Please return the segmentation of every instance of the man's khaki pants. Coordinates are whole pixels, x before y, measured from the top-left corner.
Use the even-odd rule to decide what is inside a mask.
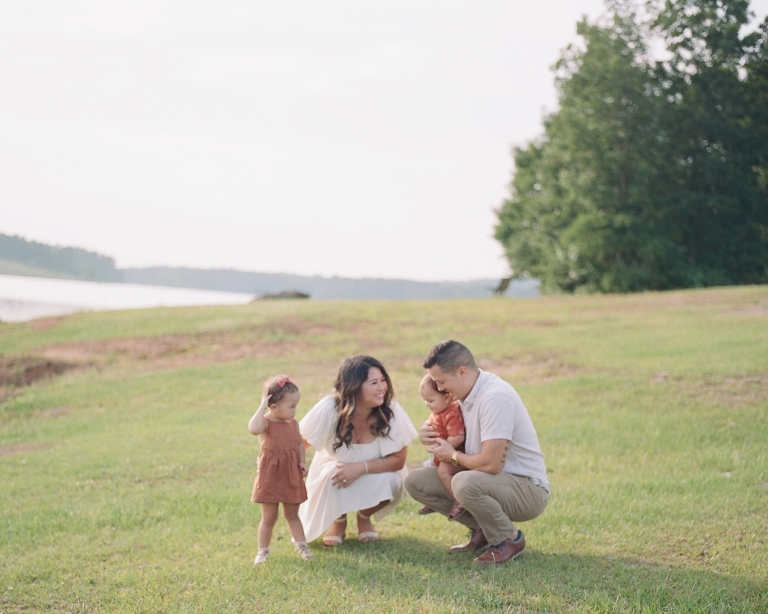
[[[507,473],[491,474],[482,471],[466,470],[455,475],[451,483],[456,499],[466,510],[455,520],[472,529],[482,529],[490,545],[497,545],[509,538],[515,538],[517,531],[512,521],[530,520],[540,515],[546,507],[548,496],[546,489],[536,485],[528,478]],[[447,516],[452,506],[453,500],[438,478],[436,466],[413,469],[408,475],[405,482],[407,491],[416,500]]]

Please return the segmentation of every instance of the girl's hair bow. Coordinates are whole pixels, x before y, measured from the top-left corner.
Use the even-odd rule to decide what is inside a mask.
[[[288,375],[282,375],[278,377],[277,377],[274,383],[278,385],[281,389],[288,383],[294,384],[293,383],[291,379]]]

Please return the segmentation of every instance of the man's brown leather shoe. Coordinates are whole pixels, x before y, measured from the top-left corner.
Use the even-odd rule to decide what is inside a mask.
[[[478,529],[471,529],[470,539],[466,543],[450,547],[448,552],[451,554],[478,550],[488,545],[488,542],[482,530]]]
[[[512,539],[508,539],[498,545],[489,547],[483,554],[474,559],[475,562],[481,564],[496,564],[505,562],[517,558],[525,549],[525,536],[520,532],[517,541],[513,541]]]

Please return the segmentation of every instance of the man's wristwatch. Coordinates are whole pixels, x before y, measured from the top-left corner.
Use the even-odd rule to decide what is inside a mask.
[[[459,465],[458,460],[458,456],[459,452],[455,450],[451,456],[451,461],[454,466],[458,466]]]

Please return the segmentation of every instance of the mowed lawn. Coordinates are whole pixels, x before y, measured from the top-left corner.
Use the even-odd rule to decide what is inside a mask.
[[[768,598],[768,286],[615,296],[556,296],[531,300],[377,301],[262,301],[243,306],[103,312],[0,326],[0,358],[4,382],[0,394],[0,613],[21,612],[496,612],[767,612]],[[517,561],[493,568],[477,568],[470,555],[446,555],[447,547],[466,538],[463,528],[435,515],[421,517],[410,499],[378,525],[380,541],[360,545],[351,522],[349,540],[330,551],[314,543],[315,560],[305,564],[292,549],[284,519],[278,522],[269,563],[254,568],[259,507],[249,502],[258,444],[246,429],[266,376],[287,371],[302,387],[301,416],[331,387],[337,363],[352,353],[370,353],[384,362],[393,378],[396,396],[418,426],[428,415],[417,394],[423,356],[435,341],[451,337],[468,344],[483,367],[509,380],[521,394],[536,425],[554,489],[543,516],[523,525],[529,548]],[[427,454],[417,442],[409,450],[409,465],[422,463]],[[20,372],[41,373],[68,370],[24,385]]]

